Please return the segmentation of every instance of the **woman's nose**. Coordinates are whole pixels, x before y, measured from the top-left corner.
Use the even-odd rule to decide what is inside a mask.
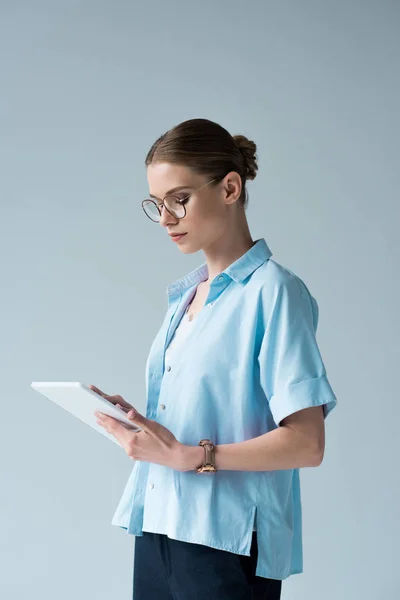
[[[173,223],[177,224],[178,220],[174,217],[166,210],[164,206],[161,207],[160,225],[164,226],[165,227],[169,225],[167,224]]]

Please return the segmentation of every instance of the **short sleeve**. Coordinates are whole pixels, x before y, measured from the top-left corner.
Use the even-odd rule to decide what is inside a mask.
[[[266,326],[259,353],[260,383],[267,397],[273,418],[277,426],[286,416],[303,409],[315,406],[323,406],[325,419],[336,405],[337,399],[328,381],[326,371],[316,339],[316,334],[319,314],[318,305],[305,284],[293,274],[278,285],[273,299],[265,316]]]

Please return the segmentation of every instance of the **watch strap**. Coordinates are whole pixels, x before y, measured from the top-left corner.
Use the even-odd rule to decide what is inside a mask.
[[[203,439],[199,442],[199,446],[203,447],[205,451],[205,455],[203,464],[195,470],[197,473],[212,472],[216,472],[217,470],[215,464],[215,447],[213,443],[210,439]]]

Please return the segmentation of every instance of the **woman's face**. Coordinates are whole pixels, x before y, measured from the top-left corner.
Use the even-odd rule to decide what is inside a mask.
[[[205,249],[221,238],[230,226],[231,222],[238,207],[236,200],[240,197],[241,183],[239,174],[235,172],[228,173],[222,181],[205,186],[199,191],[195,191],[212,179],[195,173],[187,167],[170,163],[161,162],[150,164],[147,168],[147,176],[150,194],[156,203],[161,203],[163,198],[174,188],[184,186],[178,191],[172,193],[182,200],[190,194],[189,200],[185,203],[186,214],[183,218],[179,219],[171,215],[165,208],[161,208],[161,216],[160,225],[166,229],[166,233],[184,233],[185,235],[176,243],[182,252],[189,254]]]

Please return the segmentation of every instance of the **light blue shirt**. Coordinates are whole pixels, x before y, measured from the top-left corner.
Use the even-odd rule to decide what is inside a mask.
[[[208,278],[207,263],[167,287],[168,307],[164,320],[151,346],[146,365],[147,418],[155,420],[171,430],[180,443],[196,446],[201,438],[210,438],[216,445],[240,442],[274,430],[286,416],[308,407],[323,406],[325,418],[338,402],[330,385],[316,339],[319,306],[302,280],[288,269],[271,259],[271,251],[262,237],[248,251],[212,280],[205,306],[196,316],[181,352],[173,356],[172,364],[165,364],[165,350],[199,283]],[[169,538],[206,545],[249,557],[254,523],[257,530],[258,554],[256,575],[281,580],[303,571],[301,507],[299,469],[264,471],[242,471],[222,470],[212,473],[182,472],[157,464],[137,460],[134,465],[111,524],[127,529],[128,533],[139,536],[145,531],[166,534]]]

